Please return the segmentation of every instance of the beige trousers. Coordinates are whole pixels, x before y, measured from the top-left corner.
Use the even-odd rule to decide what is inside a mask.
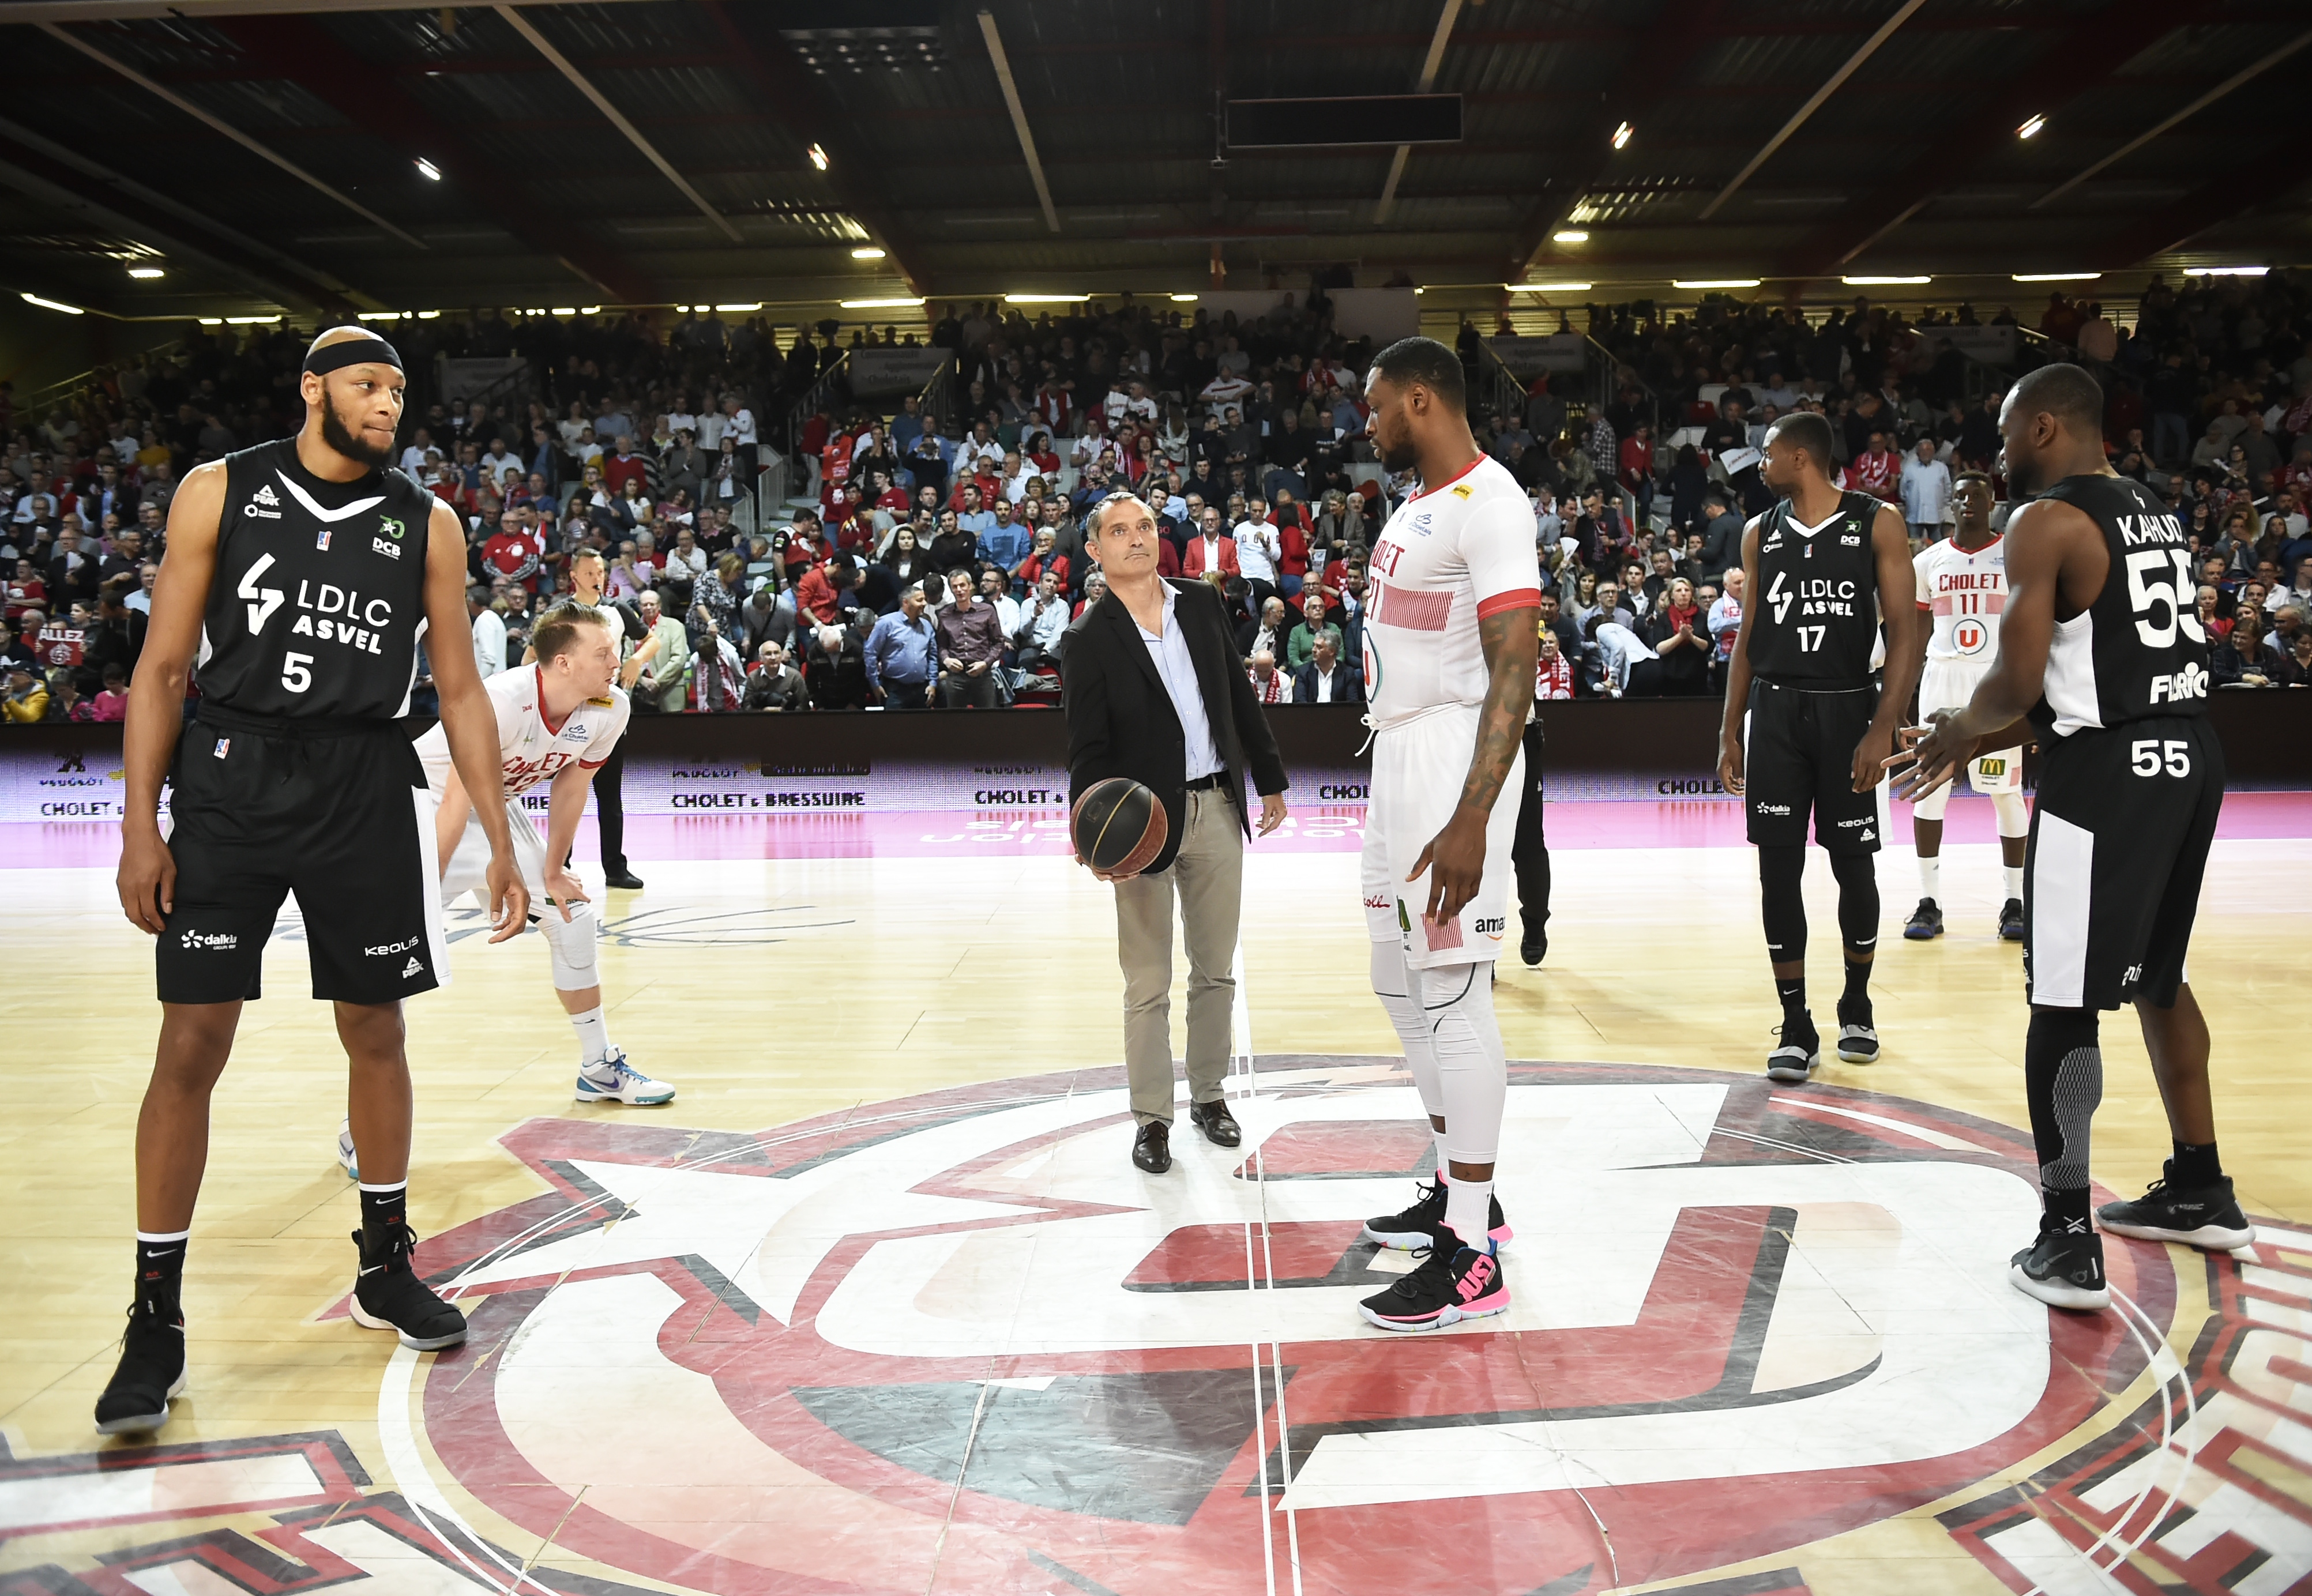
[[[1173,1120],[1175,1092],[1169,1025],[1174,897],[1178,894],[1188,960],[1187,1068],[1193,1103],[1222,1099],[1232,1049],[1233,964],[1241,908],[1243,837],[1236,809],[1223,791],[1213,789],[1187,792],[1184,833],[1175,861],[1163,871],[1116,883],[1119,961],[1125,979],[1125,1055],[1133,1110],[1138,1123]]]

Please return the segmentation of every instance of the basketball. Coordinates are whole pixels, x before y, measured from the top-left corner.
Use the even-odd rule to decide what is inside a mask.
[[[1095,869],[1106,873],[1135,873],[1146,868],[1163,849],[1169,831],[1164,807],[1151,789],[1126,777],[1116,777],[1101,781],[1086,790],[1072,808],[1071,831],[1077,854]]]

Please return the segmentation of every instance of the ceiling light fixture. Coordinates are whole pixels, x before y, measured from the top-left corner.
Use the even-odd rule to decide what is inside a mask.
[[[1552,233],[1553,241],[1563,244],[1577,244],[1588,241],[1590,235],[1586,230],[1577,229],[1563,229]]]
[[[920,307],[925,301],[920,297],[895,297],[838,301],[841,309],[850,310],[890,309]]]
[[[1625,120],[1619,123],[1611,138],[1612,148],[1618,151],[1625,147],[1633,136],[1633,126]]]
[[[1194,303],[1198,301],[1200,296],[1195,293],[1173,293],[1169,296],[1172,302],[1180,303]]]
[[[600,304],[582,308],[578,313],[588,316],[598,314],[601,311],[602,308]]]
[[[2019,138],[2027,140],[2036,135],[2045,125],[2045,118],[2042,115],[2035,114],[2018,127],[2017,132]]]
[[[422,320],[438,319],[442,313],[438,310],[419,310],[414,313],[416,318]]]
[[[1929,275],[1843,275],[1841,280],[1845,285],[1862,286],[1888,285],[1918,285],[1931,283],[1933,279]]]
[[[2225,266],[2184,267],[2184,275],[2197,276],[2262,276],[2267,275],[2270,268],[2264,266]]]
[[[716,304],[714,308],[715,311],[725,313],[752,313],[763,310],[763,301],[752,301],[750,302],[731,302]]]
[[[378,321],[390,321],[400,319],[408,313],[396,310],[379,310],[357,313],[357,318],[363,322]]]
[[[1088,294],[1044,293],[1012,293],[1004,296],[1005,302],[1012,304],[1053,303],[1084,303],[1091,297]]]
[[[823,172],[828,170],[829,161],[827,153],[819,144],[814,143],[808,147],[807,154],[812,165],[819,170]]]
[[[430,180],[438,182],[442,180],[442,173],[433,162],[424,158],[418,158],[416,161],[416,168],[422,175]]]
[[[1544,293],[1548,292],[1575,292],[1590,291],[1594,285],[1587,282],[1556,282],[1510,285],[1511,292]]]
[[[551,314],[556,317],[569,317],[576,314],[575,307],[552,307],[550,310]]]
[[[78,317],[85,313],[82,308],[44,298],[29,292],[22,292],[20,296],[27,303]]]
[[[127,269],[127,275],[134,280],[158,280],[165,275],[162,268],[153,266],[132,266]]]
[[[1759,287],[1762,280],[1754,278],[1707,280],[1673,280],[1673,286],[1679,289],[1697,290],[1743,289]]]
[[[204,317],[197,318],[200,326],[212,327],[223,325],[223,318],[215,317]]]
[[[2101,272],[2062,272],[2024,274],[2010,274],[2010,280],[2019,283],[2035,283],[2083,281],[2092,281],[2099,279]]]
[[[879,247],[870,245],[853,249],[850,253],[852,258],[863,261],[882,259],[886,257],[886,250]]]
[[[228,326],[258,326],[276,324],[282,320],[281,314],[276,313],[271,315],[231,317],[223,318]]]

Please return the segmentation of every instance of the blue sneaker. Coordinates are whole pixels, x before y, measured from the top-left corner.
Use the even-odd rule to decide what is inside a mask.
[[[629,1105],[656,1105],[670,1102],[676,1096],[676,1086],[654,1079],[629,1065],[622,1050],[614,1048],[608,1057],[584,1068],[576,1077],[574,1098],[579,1103],[617,1101]]]
[[[357,1182],[360,1179],[356,1151],[348,1118],[342,1121],[337,1144],[337,1158],[348,1179]]]

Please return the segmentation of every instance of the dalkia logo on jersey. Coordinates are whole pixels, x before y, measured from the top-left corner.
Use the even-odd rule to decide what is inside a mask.
[[[1868,1556],[1914,1557],[1947,1535],[1954,1568],[2030,1566],[2046,1590],[2089,1588],[2080,1555],[2190,1583],[2173,1569],[2220,1533],[2242,1538],[2229,1564],[2300,1540],[2311,1514],[2213,1439],[2223,1426],[2255,1434],[2257,1458],[2305,1448],[2273,1418],[2308,1391],[2289,1319],[2312,1282],[2287,1252],[2257,1247],[2261,1327],[2240,1317],[2241,1261],[2107,1238],[2110,1313],[2052,1313],[2008,1286],[2009,1254],[2036,1228],[2036,1154],[2020,1130],[1891,1095],[1682,1068],[1513,1062],[1500,1144],[1502,1205],[1515,1225],[1570,1181],[1616,1214],[1610,1246],[1521,1236],[1502,1252],[1508,1312],[1413,1341],[1367,1327],[1354,1304],[1417,1265],[1363,1238],[1362,1217],[1399,1207],[1432,1168],[1432,1136],[1401,1059],[1286,1055],[1257,1060],[1252,1090],[1231,1095],[1244,1147],[1182,1147],[1194,1177],[1158,1195],[1117,1178],[1131,1103],[1120,1068],[991,1081],[748,1134],[582,1119],[527,1119],[502,1139],[545,1190],[425,1244],[424,1278],[466,1305],[472,1340],[387,1378],[386,1410],[420,1429],[398,1490],[421,1500],[445,1487],[604,1574],[705,1592],[856,1592],[941,1587],[1205,1596],[1277,1585],[1362,1595],[1429,1588],[1439,1544],[1484,1548],[1457,1565],[1456,1588],[1485,1596],[1698,1581],[1730,1565],[1782,1572],[1717,1587],[1798,1592]]]

